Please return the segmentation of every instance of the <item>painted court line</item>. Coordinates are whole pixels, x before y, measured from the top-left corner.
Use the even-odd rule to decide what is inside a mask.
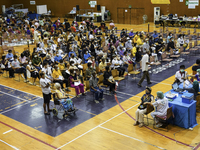
[[[40,97],[32,101],[29,101],[21,105],[19,105],[8,110],[1,112],[0,114],[3,114],[10,111],[22,106],[23,106],[36,101],[40,99]]]
[[[0,84],[1,86],[5,87],[18,91],[25,93],[29,95],[33,95],[32,96],[43,98],[41,96],[30,94],[32,93],[27,93],[27,92],[16,89],[5,85]]]
[[[19,149],[11,145],[0,139],[1,142],[11,147],[16,150],[20,150]]]
[[[127,135],[121,133],[107,128],[100,126],[99,127],[101,128],[109,131],[123,136],[127,137],[140,142],[150,145],[163,150],[167,150],[163,148],[152,144],[138,139]]]
[[[188,144],[184,143],[180,141],[178,141],[165,135],[158,132],[152,129],[147,126],[143,126],[146,128],[159,135],[166,138],[175,142],[183,145],[186,146],[193,148],[194,148],[194,147]],[[127,111],[128,110],[124,110],[124,109],[119,102],[116,95],[115,94],[115,99],[119,106],[123,111],[124,112],[132,119],[135,121],[135,118],[132,117]]]
[[[2,94],[8,95],[15,98],[25,101],[30,101],[19,97],[13,96],[15,95],[10,94],[0,91],[0,93],[4,93]]]
[[[122,112],[115,116],[102,123],[95,127],[82,134],[74,139],[59,147],[57,150],[60,149],[65,146],[80,138],[90,132],[102,125],[115,118],[119,116],[125,112],[124,110],[123,112]],[[138,103],[134,105],[133,106],[126,110],[127,111],[138,105]]]
[[[0,123],[8,127],[12,128],[12,129],[17,131],[35,140],[48,146],[54,149],[56,149],[58,148],[54,146],[48,143],[46,143],[46,142],[39,139],[24,132],[16,128],[5,123],[0,121]],[[17,148],[17,150],[18,150],[18,149]],[[58,150],[59,150],[60,149],[58,149]]]
[[[9,130],[3,133],[4,134],[6,134],[14,130],[12,129],[10,130]]]

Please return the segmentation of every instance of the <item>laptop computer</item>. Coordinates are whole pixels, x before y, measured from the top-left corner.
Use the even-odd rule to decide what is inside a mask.
[[[174,83],[172,86],[173,90],[180,93],[184,91],[183,89],[180,89],[177,83]]]

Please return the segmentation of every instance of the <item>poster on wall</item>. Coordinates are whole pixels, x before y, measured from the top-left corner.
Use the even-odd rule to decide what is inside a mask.
[[[151,3],[154,4],[170,4],[170,0],[151,0]]]
[[[37,3],[34,1],[30,1],[30,5],[35,5]]]
[[[199,0],[186,0],[186,6],[188,6],[188,9],[195,9],[197,5],[198,7],[199,5]]]

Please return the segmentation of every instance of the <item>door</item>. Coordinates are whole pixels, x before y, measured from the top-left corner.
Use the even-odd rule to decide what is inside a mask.
[[[124,9],[124,24],[131,24],[131,9]]]
[[[120,24],[124,24],[124,8],[119,8],[117,9],[118,11],[117,10],[118,23]]]

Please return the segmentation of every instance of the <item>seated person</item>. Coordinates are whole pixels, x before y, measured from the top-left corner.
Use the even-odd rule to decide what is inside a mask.
[[[63,73],[66,69],[65,64],[63,60],[64,59],[61,59],[59,64],[58,65],[59,68],[62,74],[63,74]]]
[[[57,64],[59,64],[61,59],[63,58],[60,56],[58,51],[57,50],[56,55],[54,58],[54,62]]]
[[[69,76],[70,82],[70,86],[74,88],[75,88],[76,93],[76,97],[80,97],[79,94],[82,93],[82,95],[85,95],[84,90],[84,86],[80,81],[80,80],[77,75],[78,74],[74,73],[74,69],[71,69],[70,72],[70,78]]]
[[[68,89],[68,80],[63,77],[60,70],[59,71],[58,65],[54,65],[56,66],[53,68],[55,68],[52,75],[53,79],[53,83],[60,83],[60,84],[62,88],[63,89],[64,89],[63,84],[64,82],[66,86],[65,90],[69,92],[71,91]]]
[[[35,82],[38,77],[39,79],[39,74],[37,69],[33,66],[31,61],[29,59],[28,64],[26,67],[27,72],[27,76],[28,78],[32,77],[33,79],[33,83],[31,84],[36,85]]]
[[[105,70],[105,66],[106,68],[107,64],[105,61],[105,58],[102,58],[100,63],[99,66],[99,70],[102,74]]]
[[[37,53],[35,53],[34,57],[32,59],[32,65],[36,67],[35,68],[39,71],[38,72],[42,69],[41,68],[40,66],[42,62],[40,57],[39,57]]]
[[[200,68],[200,59],[197,59],[196,62],[196,64],[192,67],[193,75],[196,74],[193,72],[196,72],[198,68],[199,70]]]
[[[94,93],[95,93],[95,100],[93,100],[97,103],[99,103],[99,100],[104,100],[103,97],[103,90],[98,84],[98,80],[96,76],[96,72],[94,72],[93,71],[92,76],[89,81],[90,87],[90,91]]]
[[[156,111],[151,113],[152,118],[154,119],[156,124],[157,124],[156,127],[158,128],[162,126],[162,124],[158,122],[160,121],[155,118],[157,116],[163,117],[167,115],[167,109],[169,108],[168,103],[168,99],[164,97],[164,96],[163,92],[159,91],[157,93],[157,101],[153,102],[155,103],[147,102],[143,103],[145,104],[149,104],[154,106],[155,107],[157,108],[155,109]]]
[[[9,71],[9,78],[13,78],[14,76],[14,71],[11,66],[11,62],[9,62],[6,58],[6,56],[2,56],[1,65],[1,69],[4,70]]]
[[[8,50],[8,54],[6,54],[6,59],[11,62],[13,61],[13,57],[12,50]]]
[[[182,65],[180,66],[180,70],[176,72],[175,77],[175,82],[179,84],[186,80],[187,78],[187,71],[185,71],[185,67],[186,66]]]
[[[173,40],[172,39],[174,38],[170,38],[169,41],[168,45],[167,46],[167,50],[169,53],[172,48],[174,54],[177,54],[179,52],[175,50],[177,49],[176,48]]]
[[[13,69],[15,73],[23,73],[24,74],[24,78],[25,78],[24,82],[28,82],[27,78],[26,69],[25,67],[21,67],[20,64],[20,63],[17,58],[17,55],[14,55],[14,59],[11,64],[12,68]]]
[[[136,123],[135,121],[134,126],[139,125],[139,127],[143,127],[144,125],[144,114],[146,113],[147,109],[147,105],[143,104],[146,102],[150,102],[151,103],[154,99],[153,95],[151,95],[151,91],[152,91],[150,87],[146,87],[146,94],[143,95],[141,99],[141,102],[135,114],[136,114]]]
[[[119,77],[123,77],[125,70],[125,68],[121,66],[120,58],[117,56],[112,60],[112,66],[113,68],[118,70],[119,72]]]
[[[183,90],[187,90],[189,93],[193,93],[194,95],[194,100],[196,100],[196,96],[198,95],[199,89],[199,82],[197,81],[192,82],[194,83],[190,82],[193,86],[190,88],[186,88],[185,86],[185,82],[183,82]]]
[[[27,57],[22,53],[21,52],[21,57],[19,59],[20,64],[24,66],[26,66],[28,64]]]
[[[76,109],[77,108],[73,107],[73,101],[72,103],[71,99],[69,99],[68,95],[61,89],[61,85],[59,83],[55,83],[55,90],[56,88],[55,98],[58,98],[60,102],[60,104],[61,102],[63,106],[65,109],[65,111],[72,111]]]
[[[84,60],[86,64],[91,56],[88,52],[88,50],[86,50],[84,56]]]
[[[103,76],[104,76],[103,84],[106,85],[108,85],[110,88],[110,93],[112,94],[116,94],[115,90],[115,86],[116,84],[112,76],[111,71],[109,66],[106,66],[105,70],[106,69],[106,71],[105,71]]]
[[[86,70],[85,76],[86,80],[89,80],[91,77],[93,72],[95,71],[92,66],[92,63],[89,63],[87,64],[88,68]]]

